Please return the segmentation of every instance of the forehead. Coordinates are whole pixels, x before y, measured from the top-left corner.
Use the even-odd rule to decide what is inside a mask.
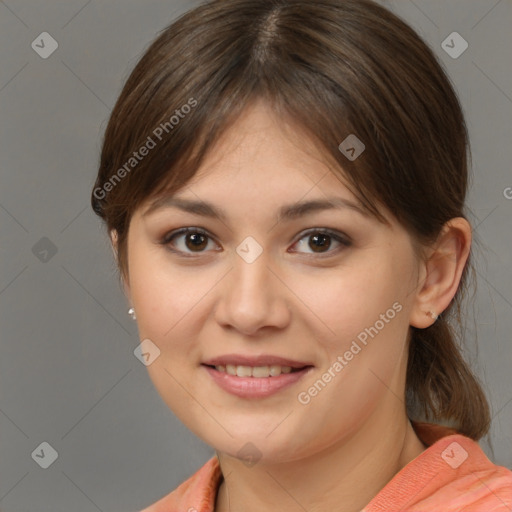
[[[359,213],[366,217],[371,216],[369,211],[353,193],[339,164],[333,164],[330,156],[306,134],[303,128],[289,119],[282,119],[261,99],[249,105],[236,120],[222,134],[206,155],[194,176],[178,190],[162,194],[147,201],[139,210],[144,217],[159,209],[168,207],[217,219],[227,222],[228,216],[260,216],[291,220],[306,214],[336,208]]]
[[[335,174],[327,156],[304,132],[301,127],[289,120],[279,119],[267,104],[260,100],[249,106],[242,114],[222,135],[206,156],[201,166],[186,186],[198,190],[207,184],[210,188],[216,185],[232,188],[235,184],[239,187],[251,187],[260,186],[267,189],[278,187],[281,192],[306,194],[311,188],[320,183],[329,190],[334,186],[351,196],[342,173],[338,168]]]

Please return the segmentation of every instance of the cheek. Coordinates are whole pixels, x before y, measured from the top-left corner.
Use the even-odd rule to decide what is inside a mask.
[[[183,321],[188,315],[198,313],[196,307],[206,295],[216,280],[216,272],[201,270],[197,267],[180,267],[171,264],[169,256],[162,248],[153,249],[145,247],[134,247],[130,255],[130,288],[132,300],[137,313],[137,321],[141,336],[152,337],[162,344],[184,325]]]
[[[389,310],[389,317],[394,318],[396,312],[391,306],[404,295],[400,292],[401,280],[393,278],[393,264],[382,260],[376,262],[369,258],[361,259],[357,263],[333,269],[325,269],[320,273],[289,277],[290,287],[298,298],[297,306],[304,311],[303,316],[310,319],[309,323],[318,325],[326,340],[330,340],[330,345],[338,350],[343,349],[360,333],[380,320],[380,315]]]
[[[133,247],[130,257],[130,292],[137,316],[137,323],[140,339],[150,339],[160,350],[159,356],[146,368],[155,388],[170,408],[181,417],[187,418],[190,407],[190,395],[184,390],[189,388],[189,378],[199,357],[198,344],[201,321],[198,317],[201,310],[198,303],[212,285],[209,281],[213,280],[214,276],[196,276],[192,267],[186,269],[171,265],[168,256],[161,248],[155,249],[147,247]]]
[[[329,385],[330,391],[321,394],[326,397],[333,393],[330,399],[335,403],[345,404],[340,410],[362,410],[374,404],[377,397],[387,389],[396,385],[391,383],[406,357],[406,343],[408,327],[408,301],[412,300],[408,290],[410,283],[405,279],[409,274],[410,260],[390,252],[387,256],[381,252],[375,257],[361,258],[353,265],[342,268],[329,274],[329,279],[316,279],[317,286],[311,286],[315,279],[297,280],[297,293],[315,314],[308,314],[312,319],[317,318],[314,325],[319,325],[326,354],[324,371],[331,370],[336,376]]]

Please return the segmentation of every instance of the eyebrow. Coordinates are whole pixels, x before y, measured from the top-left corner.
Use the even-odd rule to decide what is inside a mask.
[[[360,205],[346,199],[338,197],[331,197],[326,199],[318,199],[314,200],[297,202],[289,205],[285,205],[280,208],[278,212],[278,222],[283,221],[288,221],[299,218],[308,214],[326,210],[347,208],[355,211],[368,218],[370,214]],[[167,197],[155,201],[143,215],[146,216],[161,208],[176,208],[185,212],[216,219],[223,221],[227,221],[227,215],[225,210],[205,201],[173,197]]]

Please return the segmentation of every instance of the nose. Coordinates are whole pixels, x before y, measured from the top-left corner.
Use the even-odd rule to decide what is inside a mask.
[[[276,270],[270,268],[269,263],[264,251],[256,260],[250,263],[246,261],[234,251],[233,258],[233,268],[222,281],[222,286],[217,288],[218,298],[215,317],[220,326],[232,328],[245,335],[253,335],[265,327],[284,329],[290,320],[289,298],[291,294]]]

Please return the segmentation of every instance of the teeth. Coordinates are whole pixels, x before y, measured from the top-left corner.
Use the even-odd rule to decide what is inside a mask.
[[[226,372],[230,375],[241,377],[253,377],[257,378],[272,377],[278,376],[282,373],[290,373],[293,369],[288,366],[284,366],[276,365],[255,367],[245,366],[237,366],[228,364],[227,366],[221,365],[215,366],[216,369],[221,372]]]

